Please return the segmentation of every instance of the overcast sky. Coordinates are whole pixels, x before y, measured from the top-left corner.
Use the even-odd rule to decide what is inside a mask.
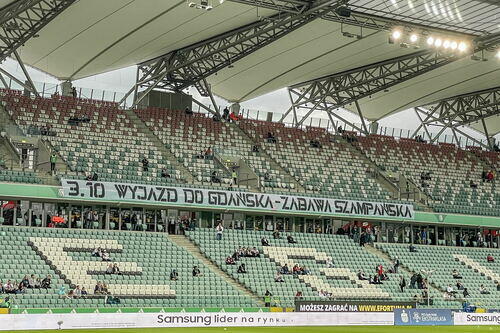
[[[121,98],[123,94],[131,88],[135,81],[137,67],[134,66],[102,74],[79,80],[73,82],[73,85],[79,88],[88,88],[81,91],[85,97],[90,98],[90,89],[94,89],[93,97],[102,96],[102,90],[107,91],[108,98],[112,98],[113,92],[117,92],[117,99]],[[245,102],[240,104],[242,108],[252,110],[254,115],[258,110],[261,116],[266,112],[271,112],[281,114],[285,112],[290,106],[290,101],[286,89],[279,90]],[[379,121],[380,127],[388,127],[386,134],[392,134],[392,128],[395,128],[394,132],[397,137],[400,129],[404,129],[403,134],[405,136],[414,131],[419,124],[419,120],[412,110],[407,110],[385,118]],[[50,84],[54,85],[61,83],[57,79],[47,74],[32,68],[27,68],[33,81],[47,84],[45,89],[50,89]],[[19,78],[23,78],[22,72],[18,63],[9,58],[3,65],[5,69]],[[328,118],[324,113],[319,112],[312,115],[314,119],[312,125],[318,126],[319,118],[324,125]],[[359,124],[360,121],[358,117],[347,111],[343,111],[342,116],[354,123]],[[209,99],[200,98],[195,89],[189,91],[196,98],[200,100],[207,105],[211,104]],[[217,97],[216,100],[220,108],[228,105],[227,101]],[[472,130],[465,130],[471,135],[479,139],[483,139],[482,135]],[[440,128],[434,128],[430,132],[437,133]],[[274,115],[273,120],[279,119],[280,115]],[[447,131],[448,135],[448,139],[451,139],[451,133]],[[307,120],[304,124],[311,124]]]

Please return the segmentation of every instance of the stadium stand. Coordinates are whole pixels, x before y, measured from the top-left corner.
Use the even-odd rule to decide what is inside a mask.
[[[392,258],[398,257],[402,261],[402,265],[406,267],[413,272],[420,272],[424,271],[428,272],[430,282],[445,293],[450,284],[457,293],[456,299],[464,299],[462,290],[457,290],[456,282],[461,282],[470,294],[470,297],[464,298],[470,302],[479,306],[493,308],[498,307],[499,293],[496,287],[496,283],[500,281],[500,263],[496,262],[487,262],[487,256],[493,252],[499,252],[491,249],[478,248],[431,246],[416,246],[416,252],[409,252],[408,246],[400,244],[390,244],[378,243],[377,247],[384,251]],[[490,294],[480,294],[480,288],[482,284]],[[452,271],[455,270],[460,274],[461,278],[457,279],[453,277]],[[451,301],[456,298],[454,296]]]
[[[302,292],[304,299],[321,299],[319,294],[322,290],[327,292],[337,299],[378,299],[411,301],[417,291],[406,288],[402,294],[399,289],[399,276],[404,276],[408,284],[410,278],[409,274],[401,270],[396,274],[388,274],[389,278],[377,287],[364,281],[360,281],[357,277],[357,273],[361,270],[367,275],[373,276],[378,265],[382,264],[385,270],[392,268],[392,263],[385,260],[361,247],[346,236],[340,235],[289,233],[297,243],[289,244],[286,238],[278,239],[273,239],[269,232],[231,230],[225,232],[222,240],[215,240],[213,229],[198,229],[187,232],[190,239],[199,246],[202,252],[214,262],[244,285],[263,298],[268,289],[273,295],[275,303],[281,306],[293,306],[294,298],[298,290]],[[311,271],[309,275],[283,275],[284,283],[273,282],[276,274],[286,262],[291,270],[295,262]],[[241,247],[250,248],[256,247],[260,251],[261,257],[243,257],[233,265],[227,265],[225,259]],[[437,291],[431,290],[430,295],[434,299],[432,307],[458,307],[457,303],[443,301],[441,296]],[[236,272],[240,263],[245,263],[247,272],[243,274]],[[271,246],[261,246],[261,237],[269,238]],[[333,261],[334,267],[330,268],[326,264],[328,258]]]
[[[16,288],[24,276],[33,274],[42,279],[48,275],[52,275],[51,289],[29,288],[23,293],[12,295],[15,299],[14,303],[24,308],[101,307],[107,306],[140,307],[251,307],[256,305],[253,300],[227,284],[222,278],[204,267],[202,263],[185,250],[172,243],[165,235],[161,233],[89,231],[65,229],[9,227],[2,226],[0,230],[3,250],[0,254],[0,274],[2,282],[13,281]],[[105,304],[105,295],[94,295],[94,287],[98,281],[106,284],[109,292],[120,299],[120,304]],[[68,292],[77,286],[85,287],[89,294],[86,298],[67,297]],[[105,248],[109,253],[111,262],[103,262],[101,258],[92,256],[92,252],[98,247]],[[121,274],[104,274],[109,263],[118,264]],[[173,269],[177,270],[179,278],[176,282],[168,279]],[[198,266],[203,275],[198,277],[192,275],[192,266]],[[62,285],[66,288],[63,296],[58,294]]]
[[[222,183],[226,186],[231,183],[231,170],[223,167],[215,158],[199,158],[208,148],[214,153],[225,154],[242,157],[260,179],[263,189],[293,189],[294,185],[286,182],[286,177],[277,170],[272,168],[270,162],[261,154],[252,150],[254,144],[246,138],[230,123],[219,121],[215,121],[204,114],[195,113],[188,115],[184,111],[168,110],[156,108],[151,108],[144,110],[137,110],[136,113],[175,155],[192,173],[200,184],[212,186],[211,175],[214,170],[220,176]],[[239,184],[239,189],[247,189],[246,185]]]
[[[41,181],[38,177],[35,172],[26,170],[25,171],[19,170],[5,170],[0,169],[0,181],[10,182],[27,183],[33,183],[37,184],[41,183]]]
[[[335,139],[323,129],[315,128],[309,128],[305,132],[299,129],[286,127],[282,124],[268,122],[243,120],[240,125],[254,140],[262,145],[276,161],[305,187],[308,193],[312,193],[349,199],[366,199],[391,201],[390,194],[375,180],[367,175],[369,165],[343,146],[339,141]],[[320,144],[320,148],[311,148],[310,140],[317,140]],[[270,142],[267,138],[268,133],[273,134],[276,139],[276,143]]]
[[[50,98],[31,98],[22,95],[20,91],[8,90],[0,90],[3,105],[7,110],[13,119],[25,133],[29,133],[36,129],[47,128],[56,135],[48,135],[44,136],[69,165],[71,170],[68,176],[80,178],[84,178],[86,173],[97,173],[101,181],[124,181],[139,182],[149,184],[163,184],[183,181],[180,172],[174,169],[169,161],[162,157],[154,145],[137,128],[127,117],[124,111],[120,110],[115,103],[80,99],[69,97],[54,96]],[[142,160],[145,156],[149,162],[148,171],[143,170]],[[161,171],[164,167],[172,178],[161,178]]]
[[[377,135],[371,135],[366,137],[359,136],[356,144],[360,146],[370,159],[388,172],[396,174],[401,173],[412,180],[415,184],[419,184],[433,199],[434,210],[438,212],[453,212],[467,214],[498,216],[500,212],[500,190],[494,182],[481,182],[481,174],[485,168],[481,162],[470,153],[459,148],[452,144],[436,144],[420,143],[410,139],[396,139],[392,137]],[[422,180],[422,173],[430,173],[430,179]],[[476,189],[470,186],[470,181],[478,185]]]

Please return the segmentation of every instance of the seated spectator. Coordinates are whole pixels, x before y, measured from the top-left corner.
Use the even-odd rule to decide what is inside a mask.
[[[326,263],[326,267],[329,268],[334,268],[334,264],[331,258],[327,258],[326,262],[324,263]]]
[[[295,297],[295,299],[302,300],[303,298],[303,293],[301,291],[297,291]]]
[[[300,270],[300,266],[297,264],[295,264],[292,269],[292,273],[295,274],[299,274]]]
[[[456,269],[455,268],[452,272],[452,275],[454,279],[462,279],[462,277]]]
[[[185,114],[188,115],[192,115],[193,113],[193,111],[188,107],[186,107],[185,110]]]
[[[102,287],[101,290],[102,288],[102,293],[106,295],[109,294],[108,288],[106,284],[107,283],[102,283]]]
[[[66,298],[70,299],[73,298],[74,298],[74,290],[70,290],[66,296]]]
[[[25,275],[21,281],[21,282],[25,288],[28,288],[29,286],[29,279],[27,275]]]
[[[272,179],[271,175],[267,172],[265,172],[264,176],[264,180],[267,181],[271,181]]]
[[[171,178],[171,176],[164,167],[163,169],[162,167],[161,173],[161,177],[164,178]]]
[[[258,145],[253,145],[252,148],[252,152],[259,153],[260,151],[260,149]]]
[[[109,264],[106,270],[106,274],[113,274],[113,264]]]
[[[456,286],[457,290],[464,290],[464,288],[463,284],[459,281],[457,281]]]
[[[211,159],[213,158],[213,154],[211,148],[212,147],[209,147],[205,150],[204,155],[205,159]]]
[[[177,281],[178,279],[178,273],[175,269],[171,271],[170,276],[170,280],[173,281]]]
[[[281,267],[280,272],[282,274],[291,274],[291,273],[287,264],[285,262],[285,265]]]
[[[416,247],[412,244],[410,244],[409,247],[409,252],[417,252]]]
[[[115,263],[112,268],[112,274],[118,274],[120,275],[121,273],[119,268],[117,264]]]
[[[281,237],[280,232],[278,231],[274,231],[272,234],[274,239],[280,239]]]
[[[79,285],[78,284],[74,290],[73,289],[73,294],[74,298],[80,298],[81,296],[81,289]]]
[[[488,182],[492,182],[494,179],[494,174],[492,170],[489,170],[486,176],[486,181]]]
[[[467,288],[464,288],[463,291],[463,296],[464,298],[469,297],[470,297],[470,293],[469,293]]]
[[[202,276],[202,274],[199,268],[197,267],[199,266],[194,266],[192,271],[192,275],[193,277],[197,277]]]
[[[237,270],[237,273],[247,273],[246,268],[244,263],[240,264],[240,265]]]
[[[317,140],[310,140],[310,146],[314,148],[321,148],[321,145],[319,141]]]
[[[4,292],[8,294],[11,293],[15,293],[16,287],[15,289],[15,284],[13,284],[11,280],[9,280],[5,283],[4,288]]]
[[[261,245],[264,246],[270,246],[269,241],[267,238],[263,237],[261,239]]]
[[[143,171],[148,171],[149,167],[149,162],[145,156],[144,156],[141,162],[142,162],[143,167]]]
[[[81,290],[81,297],[83,298],[87,298],[85,297],[89,294],[88,293],[85,288],[86,287],[82,287]]]
[[[490,254],[487,256],[487,262],[494,262],[495,261],[493,256]]]
[[[287,238],[288,243],[293,244],[297,243],[291,235],[288,235]]]
[[[275,277],[275,282],[284,282],[284,280],[282,276],[278,271]]]
[[[99,248],[95,248],[92,253],[92,256],[95,257],[101,257],[101,249]]]
[[[383,284],[381,280],[379,275],[377,274],[375,274],[372,279],[370,283],[373,284]]]
[[[368,280],[368,279],[365,274],[365,273],[360,270],[359,270],[357,274],[358,279],[361,280]]]
[[[300,274],[303,275],[309,275],[310,273],[310,271],[305,267],[307,266],[302,266],[300,269]]]
[[[477,189],[478,185],[477,184],[472,181],[474,180],[470,180],[469,183],[470,188]]]
[[[223,110],[222,118],[227,121],[231,120],[230,119],[229,116],[230,112],[228,108],[226,106]]]
[[[0,280],[0,294],[1,294],[5,293],[4,286],[3,282]]]
[[[231,265],[235,265],[235,259],[234,261],[233,257],[229,256],[226,259],[226,264]]]
[[[479,290],[480,294],[490,294],[490,293],[485,287],[483,284],[481,284]]]
[[[111,260],[108,253],[104,250],[103,251],[101,254],[101,257],[102,261],[109,261],[107,262],[111,261]]]
[[[21,281],[18,285],[17,289],[16,291],[15,289],[13,293],[18,294],[25,293],[27,288],[26,287]],[[15,287],[15,284],[14,285]]]
[[[254,246],[250,252],[250,255],[253,257],[260,257],[260,253],[258,249],[255,247]]]
[[[109,295],[111,296],[106,296],[105,301],[106,304],[110,304],[111,305],[116,304],[120,304],[121,302],[119,298],[115,296]]]
[[[212,170],[211,177],[211,182],[214,183],[221,183],[221,179],[219,177],[217,173],[218,172],[214,170],[213,172]]]
[[[500,282],[497,281],[496,287],[497,291],[500,291]]]
[[[94,289],[94,294],[97,295],[102,294],[102,286],[101,282],[97,282],[97,283]]]
[[[457,292],[454,290],[451,284],[449,284],[446,290],[446,292],[449,296],[454,297]]]
[[[268,143],[275,143],[277,142],[274,136],[271,132],[268,132],[267,135],[266,139]]]

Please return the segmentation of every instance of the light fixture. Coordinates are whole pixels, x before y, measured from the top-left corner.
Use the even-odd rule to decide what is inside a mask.
[[[466,51],[468,47],[467,43],[463,42],[460,42],[458,45],[458,49],[461,53],[462,52]]]
[[[428,36],[427,43],[429,46],[435,45],[434,44],[434,39],[431,35],[429,38]]]
[[[446,49],[450,48],[451,44],[449,40],[445,40],[443,43],[443,47]]]
[[[456,41],[452,41],[454,42],[451,42],[450,47],[452,50],[456,50],[458,46],[458,43]]]
[[[401,39],[402,33],[400,30],[394,30],[392,33],[392,37],[394,40],[398,40],[400,37]]]
[[[499,60],[500,58],[500,49],[499,49],[496,54],[496,56]]]
[[[441,47],[443,42],[442,41],[440,38],[437,38],[434,42],[434,46],[439,47]]]
[[[416,43],[418,41],[419,37],[417,34],[411,34],[410,39],[410,40],[412,43]]]

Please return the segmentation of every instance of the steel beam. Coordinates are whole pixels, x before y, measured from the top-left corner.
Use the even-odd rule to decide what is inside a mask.
[[[305,106],[310,103],[316,106],[317,111],[329,111],[347,106],[360,100],[404,82],[468,56],[472,53],[500,46],[500,33],[478,38],[474,42],[474,50],[469,53],[453,53],[437,50],[424,50],[350,70],[330,75],[294,85],[289,88],[294,99],[292,105],[297,109],[303,108],[311,109]]]
[[[139,65],[138,69],[140,74],[136,86],[140,88],[146,88],[142,95],[135,100],[133,106],[134,108],[148,92],[155,88],[173,91],[180,91],[201,81],[211,75],[229,66],[259,49],[271,43],[344,4],[348,0],[318,0],[308,5],[307,9],[297,14],[291,13],[279,14],[264,20],[258,21],[182,49],[174,51],[152,60]],[[121,105],[126,99],[137,87],[133,87],[120,102]]]
[[[298,14],[296,13],[301,13],[309,7],[312,1],[300,0],[228,0],[231,2],[239,3],[248,5],[260,8],[270,9],[275,10],[281,12],[293,13]]]
[[[38,34],[41,29],[77,0],[19,0],[11,3],[0,10],[0,63],[4,60],[20,47],[26,43],[29,39]]]

